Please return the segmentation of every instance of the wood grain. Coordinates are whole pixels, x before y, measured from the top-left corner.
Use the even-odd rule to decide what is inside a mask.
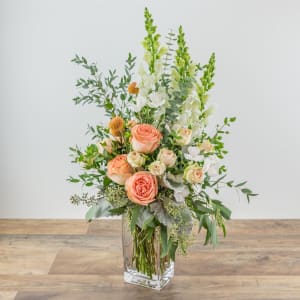
[[[28,234],[26,235],[35,234],[70,234],[85,234],[88,229],[89,223],[84,220],[71,220],[53,219],[49,220],[29,219],[0,219],[0,234]]]
[[[178,256],[175,265],[175,277],[165,289],[159,292],[125,284],[122,275],[121,220],[99,220],[90,224],[80,220],[1,220],[0,222],[0,299],[8,300],[63,299],[98,299],[139,299],[147,300],[154,299],[181,299],[271,300],[300,300],[300,220],[233,220],[228,223],[228,236],[225,240],[220,237],[220,245],[214,249],[202,246],[203,234],[198,238],[190,249],[188,256]]]
[[[15,298],[17,294],[17,292],[15,291],[0,291],[0,300],[2,299],[11,300],[15,299]]]

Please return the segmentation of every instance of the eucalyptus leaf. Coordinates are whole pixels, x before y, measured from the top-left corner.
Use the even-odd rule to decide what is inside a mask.
[[[160,223],[164,224],[166,226],[170,226],[173,222],[172,218],[169,216],[163,207],[161,203],[162,202],[154,202],[149,205],[151,210],[154,214]]]
[[[97,218],[110,216],[110,209],[112,209],[111,205],[104,199],[102,199],[96,204],[95,204],[91,207],[90,207],[85,216],[86,220],[90,221],[89,222],[93,219]]]
[[[148,207],[144,207],[142,208],[141,208],[137,219],[136,221],[136,225],[138,225],[141,229],[145,229],[146,228],[148,224],[150,224],[154,217],[154,215],[146,208]]]

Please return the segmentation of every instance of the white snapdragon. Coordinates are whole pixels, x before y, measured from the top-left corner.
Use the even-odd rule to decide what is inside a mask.
[[[136,104],[133,105],[132,108],[133,111],[138,113],[139,112],[141,111],[143,107],[147,104],[147,99],[141,95],[139,94],[136,99]]]
[[[165,95],[161,93],[158,92],[154,92],[149,95],[150,103],[149,101],[149,106],[153,108],[157,108],[163,106],[166,102]]]
[[[213,177],[218,175],[219,165],[219,160],[216,155],[212,155],[207,157],[206,156],[203,167],[203,171],[207,173],[210,177]]]
[[[204,156],[200,154],[200,150],[199,147],[193,146],[189,146],[187,149],[188,152],[186,153],[184,153],[184,157],[188,160],[192,161],[199,162],[204,160]]]

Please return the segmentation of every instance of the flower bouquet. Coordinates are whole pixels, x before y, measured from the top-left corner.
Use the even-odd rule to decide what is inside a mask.
[[[108,125],[87,126],[94,141],[83,150],[76,146],[71,148],[75,163],[79,163],[84,171],[77,177],[70,177],[69,181],[98,189],[94,196],[87,194],[71,196],[71,202],[75,204],[83,203],[90,206],[85,218],[90,221],[97,217],[123,215],[123,236],[124,278],[127,282],[160,289],[173,277],[175,256],[177,250],[185,254],[193,239],[193,225],[198,224],[198,231],[206,230],[204,244],[217,244],[217,230],[219,226],[226,236],[225,220],[230,219],[231,211],[217,198],[221,187],[227,186],[238,190],[248,198],[257,195],[245,186],[246,182],[236,183],[231,180],[226,180],[226,166],[221,162],[227,152],[224,147],[223,136],[229,133],[228,129],[237,118],[227,116],[221,125],[217,125],[213,134],[208,134],[208,118],[212,111],[208,103],[208,93],[214,85],[213,80],[215,69],[215,54],[211,55],[207,64],[201,65],[191,60],[181,25],[176,33],[168,32],[165,45],[161,45],[161,37],[158,33],[149,10],[145,8],[145,22],[146,36],[142,43],[145,50],[144,58],[139,67],[137,77],[133,72],[136,60],[130,52],[126,61],[124,75],[118,76],[115,70],[110,70],[104,78],[95,63],[88,63],[86,58],[77,55],[72,61],[85,68],[89,73],[88,79],[80,78],[76,85],[82,92],[74,100],[76,104],[93,104],[105,110],[109,120]]]

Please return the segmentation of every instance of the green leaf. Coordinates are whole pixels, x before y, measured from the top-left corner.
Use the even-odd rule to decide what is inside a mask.
[[[223,236],[226,237],[227,232],[226,231],[226,227],[224,223],[221,224],[221,225],[223,233]]]
[[[135,228],[141,207],[142,206],[136,205],[132,210],[132,215],[131,219],[130,228],[131,232],[133,232]]]
[[[110,215],[121,215],[126,211],[127,205],[125,206],[119,207],[111,209],[110,210]]]
[[[90,207],[85,216],[86,220],[90,222],[93,219],[101,217],[105,217],[110,216],[110,212],[111,206],[106,200],[102,199],[100,202]]]
[[[229,181],[226,183],[228,187],[232,187],[234,182],[232,179],[231,181]]]
[[[112,182],[111,179],[106,176],[105,176],[103,180],[103,187],[105,188],[106,187]]]
[[[167,231],[167,227],[162,224],[161,224],[160,228],[161,244],[162,247],[161,258],[165,257],[168,253],[168,240]]]
[[[250,189],[244,188],[240,190],[242,191],[241,192],[245,194],[251,194],[252,192]]]
[[[222,176],[211,185],[211,187],[215,186],[217,184],[228,175],[224,175]]]
[[[143,230],[148,229],[146,228],[150,227],[154,228],[154,224],[153,219],[154,221],[154,217],[153,215],[147,219],[144,223],[142,227]]]
[[[218,242],[217,233],[217,229],[216,222],[215,220],[211,222],[211,239],[213,246],[216,246]]]
[[[218,208],[221,214],[224,218],[229,220],[231,216],[231,212],[232,213],[230,209],[223,205],[221,201],[217,200],[212,200],[213,205],[217,208]]]
[[[156,202],[158,201],[151,203],[150,206],[151,211],[153,212],[156,217],[158,221],[166,226],[171,225],[173,221],[172,219],[165,210],[162,205],[161,202]]]
[[[139,213],[136,223],[141,229],[146,229],[148,225],[150,225],[154,218],[154,216],[151,212],[150,214],[148,207],[141,207]]]
[[[248,182],[246,181],[240,183],[236,185],[234,186],[236,187],[240,187],[246,184]]]
[[[171,260],[175,261],[175,254],[178,246],[178,242],[171,241],[173,242],[171,242],[171,246],[169,252],[169,253]]]
[[[199,219],[199,223],[198,232],[199,234],[203,226],[204,216],[206,215],[201,215]]]
[[[76,183],[80,182],[80,180],[72,177],[71,176],[68,180],[69,182]]]

